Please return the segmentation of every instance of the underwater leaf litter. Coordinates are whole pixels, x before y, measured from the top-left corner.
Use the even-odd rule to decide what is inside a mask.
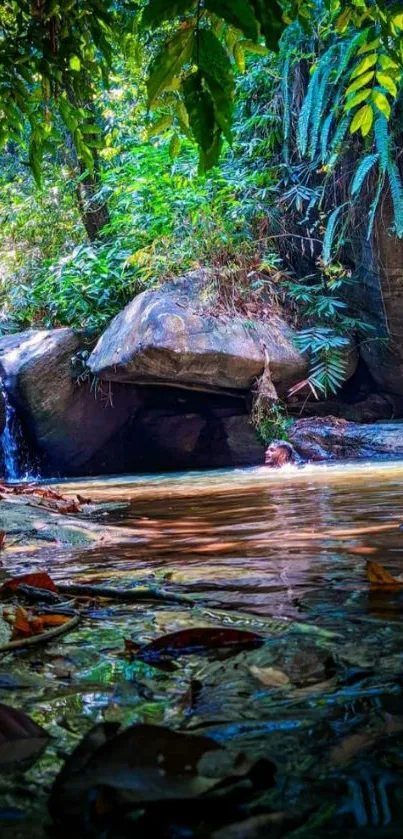
[[[328,536],[309,569],[292,579],[272,577],[275,564],[265,548],[270,574],[254,567],[264,539],[260,499],[235,495],[227,513],[228,523],[219,514],[219,499],[208,501],[211,528],[200,528],[193,497],[151,507],[155,527],[146,516],[151,564],[147,567],[145,546],[108,547],[105,551],[81,549],[82,566],[75,551],[58,552],[66,566],[51,570],[52,549],[36,556],[34,576],[26,577],[27,558],[16,556],[16,574],[8,573],[1,590],[3,612],[8,609],[11,632],[13,611],[24,610],[29,621],[42,616],[41,637],[47,633],[47,619],[59,616],[65,625],[76,614],[80,621],[63,635],[3,655],[0,665],[0,735],[8,713],[27,714],[27,731],[14,744],[16,760],[8,765],[0,798],[1,836],[44,836],[49,834],[109,837],[140,836],[272,836],[302,837],[340,836],[341,829],[350,836],[395,835],[403,807],[402,620],[402,598],[396,556],[400,543],[389,535],[354,535],[364,527],[353,524],[347,543]],[[200,562],[198,547],[227,543],[226,528],[235,530],[242,521],[239,550],[225,555],[218,578],[208,576],[209,561],[216,567],[215,548]],[[137,527],[144,511],[140,500],[125,514],[113,512],[106,519]],[[298,545],[290,532],[291,549],[283,538],[281,551],[306,556],[305,528]],[[247,544],[248,557],[239,568],[239,601],[234,605],[235,576],[231,574]],[[279,591],[285,602],[292,599],[295,616],[279,614]],[[150,599],[124,599],[137,589],[146,591]],[[187,547],[180,572],[175,563],[186,540]],[[367,552],[389,560],[385,563],[367,559]],[[189,597],[182,603],[168,600],[174,594]],[[81,585],[94,594],[71,594]],[[101,596],[119,588],[120,599]],[[152,599],[153,593],[167,592],[167,599]],[[205,569],[206,587],[199,581]]]

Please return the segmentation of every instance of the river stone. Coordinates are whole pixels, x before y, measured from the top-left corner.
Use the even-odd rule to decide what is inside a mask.
[[[401,458],[403,454],[403,421],[379,423],[360,424],[330,417],[322,418],[307,418],[296,421],[289,432],[289,440],[301,456],[308,461],[373,459],[378,458]]]
[[[73,366],[72,359],[89,344],[85,334],[65,327],[65,329],[29,331],[0,339],[0,372],[14,403],[18,409],[30,438],[43,457],[47,468],[65,474],[76,474],[85,472],[85,465],[131,417],[141,403],[141,397],[136,389],[115,384],[110,394],[107,388],[97,389],[89,377],[79,384],[77,380],[78,372]]]
[[[122,382],[164,384],[209,391],[230,391],[249,390],[264,370],[264,344],[267,349],[272,380],[278,389],[284,391],[307,375],[307,362],[293,345],[294,332],[282,318],[273,315],[269,322],[247,320],[238,316],[218,317],[213,314],[213,304],[206,310],[202,302],[204,272],[194,272],[154,291],[147,291],[140,294],[113,320],[98,342],[89,359],[91,372],[103,379]]]

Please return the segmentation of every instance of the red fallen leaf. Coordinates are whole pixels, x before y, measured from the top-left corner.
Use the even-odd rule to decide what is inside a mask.
[[[178,654],[190,654],[200,651],[207,651],[211,649],[224,648],[255,647],[264,644],[264,638],[256,633],[237,629],[216,627],[212,628],[206,627],[198,627],[172,632],[158,638],[141,648],[140,653],[142,657],[153,656],[154,654],[167,653],[171,655]]]
[[[0,531],[0,551],[3,547],[5,542],[5,535],[6,535],[4,531]]]
[[[13,627],[12,639],[24,637],[30,637],[33,633],[28,614],[21,606],[17,606]]]
[[[20,585],[29,585],[34,587],[48,590],[58,594],[58,590],[55,584],[47,572],[34,572],[14,577],[4,583],[0,588],[0,594],[8,594],[16,592]]]
[[[29,759],[36,758],[46,746],[50,736],[29,717],[20,711],[4,704],[0,704],[0,765],[24,762]]]

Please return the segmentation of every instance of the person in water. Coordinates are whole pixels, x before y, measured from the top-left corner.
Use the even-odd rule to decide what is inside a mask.
[[[274,440],[268,447],[265,454],[265,465],[274,468],[279,468],[287,464],[295,464],[299,465],[303,463],[302,458],[297,453],[291,444],[282,440]]]

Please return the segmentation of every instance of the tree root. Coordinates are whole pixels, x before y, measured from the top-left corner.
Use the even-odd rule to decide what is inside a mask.
[[[80,620],[80,616],[76,615],[69,621],[59,626],[41,633],[37,635],[33,635],[27,638],[16,639],[0,646],[0,654],[22,649],[33,646],[45,643],[59,636],[68,632],[72,629],[76,627]]]
[[[101,585],[58,583],[57,586],[59,593],[78,597],[82,596],[86,597],[103,598],[114,600],[127,603],[141,601],[159,601],[170,602],[189,605],[197,605],[198,601],[191,596],[174,593],[162,588],[146,587],[138,587],[127,589],[122,589]]]

